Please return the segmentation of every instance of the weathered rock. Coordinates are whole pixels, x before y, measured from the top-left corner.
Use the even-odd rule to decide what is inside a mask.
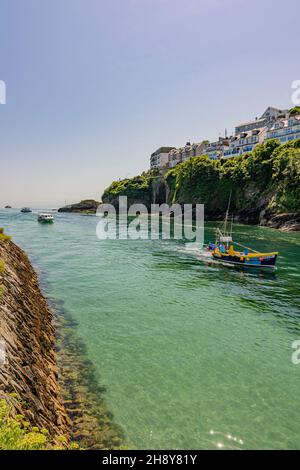
[[[292,231],[300,231],[300,213],[285,213],[283,214],[269,214],[264,220],[263,226],[264,225],[287,232]]]
[[[100,202],[93,200],[82,200],[81,202],[63,207],[57,210],[59,212],[76,213],[95,214],[100,203]]]
[[[25,253],[12,242],[8,240],[0,240],[0,258],[5,264],[5,269],[0,276],[0,284],[5,288],[0,298],[0,339],[3,343],[5,348],[5,363],[0,365],[0,394],[8,399],[17,413],[21,413],[33,424],[41,428],[46,428],[54,439],[58,435],[68,436],[69,421],[60,396],[55,350],[55,339],[52,313],[39,288],[37,277]],[[13,393],[18,395],[20,401],[11,399]]]

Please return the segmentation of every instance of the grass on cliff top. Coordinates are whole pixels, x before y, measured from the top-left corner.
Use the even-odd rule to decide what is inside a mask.
[[[141,192],[145,196],[149,190],[150,185],[152,180],[158,176],[159,174],[158,170],[153,169],[142,173],[141,175],[130,178],[126,178],[122,180],[117,181],[113,181],[110,186],[106,188],[102,196],[102,199],[104,202],[111,197],[117,197],[123,194],[128,196],[126,197],[137,198],[141,197]]]
[[[56,445],[52,442],[47,429],[40,429],[31,425],[24,417],[23,415],[17,415],[13,416],[11,407],[5,399],[0,399],[0,450],[61,450],[78,448],[77,444],[73,444],[67,445],[67,439],[63,436],[59,436],[57,439],[58,443]]]

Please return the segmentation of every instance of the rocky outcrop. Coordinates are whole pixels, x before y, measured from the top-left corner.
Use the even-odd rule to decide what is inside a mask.
[[[137,202],[144,203],[147,207],[153,203],[160,204],[164,203],[173,204],[204,204],[206,220],[219,220],[224,218],[230,199],[230,211],[234,216],[236,222],[251,224],[258,224],[286,231],[299,231],[300,205],[300,139],[282,145],[277,141],[271,140],[259,145],[250,153],[228,159],[212,160],[207,155],[191,158],[179,164],[165,173],[152,170],[130,179],[115,181],[104,192],[105,201],[117,205],[118,196],[127,196],[130,204]]]
[[[157,177],[157,178],[152,180],[151,185],[151,191],[152,203],[155,204],[163,204],[168,202],[169,190],[169,188],[165,179],[164,179],[162,175],[161,177]]]
[[[294,231],[300,231],[300,213],[294,213],[272,214],[267,214],[269,213],[263,215],[263,217],[261,221],[261,225],[263,225],[283,231],[287,232]]]
[[[17,413],[24,415],[31,423],[40,428],[46,428],[54,439],[58,435],[68,436],[68,428],[69,422],[60,395],[55,350],[55,339],[52,313],[39,288],[37,276],[24,252],[9,240],[0,239],[0,259],[4,262],[0,280],[2,286],[0,298],[0,339],[5,352],[5,361],[0,363],[0,392],[2,397],[7,398]],[[13,399],[17,396],[18,400]]]
[[[58,212],[77,213],[91,214],[95,214],[100,203],[100,202],[93,200],[82,200],[81,202],[63,207],[59,209],[58,208]]]

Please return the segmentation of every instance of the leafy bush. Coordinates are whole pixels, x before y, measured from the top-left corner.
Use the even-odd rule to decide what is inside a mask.
[[[207,216],[217,216],[223,214],[226,209],[230,193],[232,193],[231,207],[233,211],[245,209],[259,210],[260,207],[269,208],[277,212],[300,212],[300,140],[292,141],[282,145],[276,140],[270,140],[265,143],[257,145],[251,153],[227,159],[211,160],[206,156],[194,157],[177,165],[160,178],[165,180],[169,188],[168,197],[168,203],[204,203]],[[103,194],[103,202],[111,202],[121,195],[127,195],[129,204],[137,200],[149,206],[153,200],[152,187],[152,180],[158,176],[157,172],[150,171],[136,177],[112,183]]]
[[[67,439],[63,436],[59,436],[56,444],[52,441],[47,429],[40,429],[35,426],[31,426],[29,422],[25,419],[23,415],[19,414],[12,415],[12,409],[6,399],[2,398],[0,400],[0,450],[66,450],[64,449],[74,450],[79,448],[78,444],[74,443],[68,443]],[[18,396],[12,393],[10,397],[19,401]]]
[[[295,115],[300,114],[300,107],[298,106],[293,107],[295,108],[290,109],[289,114],[290,116],[294,116]]]
[[[289,211],[300,212],[300,140],[292,141],[283,145],[273,139],[263,144],[258,145],[251,153],[227,159],[222,159],[218,161],[210,160],[207,156],[195,157],[178,165],[167,173],[165,177],[170,189],[170,202],[189,203],[205,203],[207,213],[217,213],[225,210],[230,192],[232,192],[232,209],[242,209],[246,207],[258,207],[260,199],[264,198],[268,201],[269,207],[279,212]]]
[[[30,428],[29,424],[22,415],[11,416],[11,410],[6,400],[2,399],[0,401],[0,450],[39,450],[46,449],[49,442],[48,437],[48,433],[46,430],[40,431],[36,428]]]
[[[144,172],[142,175],[131,178],[118,181],[114,181],[104,192],[102,196],[102,202],[111,202],[116,199],[120,196],[127,196],[129,203],[136,200],[142,201],[147,205],[151,205],[151,184],[153,179],[157,177],[158,172],[154,170],[150,170],[152,171]]]
[[[2,228],[0,228],[0,241],[3,240],[9,240],[12,238],[9,236],[4,234],[4,229]]]

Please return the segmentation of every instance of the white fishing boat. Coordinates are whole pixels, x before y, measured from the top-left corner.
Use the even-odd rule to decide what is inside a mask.
[[[54,216],[52,214],[46,213],[42,213],[38,215],[38,222],[43,223],[53,223],[54,221]]]

